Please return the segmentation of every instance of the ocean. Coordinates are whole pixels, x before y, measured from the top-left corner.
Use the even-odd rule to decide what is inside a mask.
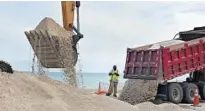
[[[91,89],[97,89],[99,85],[99,81],[101,84],[101,88],[104,89],[108,89],[109,85],[109,77],[107,73],[77,73],[77,77],[78,85],[80,88]],[[48,76],[49,77],[55,80],[59,81],[63,81],[64,79],[64,77],[63,72],[49,72],[51,71],[47,72]],[[118,88],[122,88],[123,87],[125,82],[126,80],[128,80],[123,78],[123,74],[120,74],[119,85],[118,83]],[[176,79],[170,80],[168,81],[170,82],[177,82],[186,80],[185,78],[189,76],[187,75],[184,76],[175,78]],[[29,71],[28,73],[30,73]]]
[[[101,82],[101,87],[104,88],[108,88],[109,84],[109,77],[107,73],[77,73],[78,86],[82,88],[82,87],[88,89],[97,89],[99,85],[99,82]],[[62,72],[48,72],[48,77],[49,77],[55,80],[61,81],[65,80],[63,79],[64,77]],[[123,78],[123,74],[121,74],[120,77],[119,81],[119,85],[117,86],[122,87],[126,80],[126,79]]]

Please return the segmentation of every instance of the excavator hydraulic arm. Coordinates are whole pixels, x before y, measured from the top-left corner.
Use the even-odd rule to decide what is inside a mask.
[[[80,32],[80,26],[79,17],[79,13],[80,1],[61,1],[62,10],[63,26],[66,30],[71,31],[73,31],[77,34],[73,35],[72,39],[73,37],[73,48],[76,48],[76,45],[78,41],[82,38],[83,38],[83,36]],[[77,29],[74,25],[74,20],[75,6],[77,10]]]

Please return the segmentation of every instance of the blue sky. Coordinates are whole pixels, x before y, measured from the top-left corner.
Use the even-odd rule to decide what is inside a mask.
[[[205,2],[81,2],[80,12],[81,32],[84,34],[84,38],[80,42],[81,63],[83,66],[83,71],[88,72],[108,72],[112,66],[114,64],[118,65],[121,72],[124,70],[124,66],[127,47],[135,47],[146,44],[165,40],[172,39],[177,32],[191,29],[196,26],[201,26],[205,25],[205,7],[204,9]],[[1,29],[0,38],[0,48],[1,52],[0,59],[8,61],[16,70],[31,70],[32,50],[24,34],[24,31],[35,28],[36,25],[45,17],[50,17],[52,18],[62,25],[61,8],[60,2],[0,2],[0,11],[1,15],[0,20]]]

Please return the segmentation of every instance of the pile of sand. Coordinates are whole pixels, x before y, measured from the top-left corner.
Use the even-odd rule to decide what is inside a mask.
[[[104,96],[100,96],[93,94],[87,92],[62,83],[48,78],[32,76],[28,74],[18,72],[17,74],[17,72],[11,75],[4,73],[2,74],[4,75],[0,75],[0,111],[139,111],[138,109],[131,105],[127,103],[108,97]]]
[[[119,97],[120,100],[125,101],[135,106],[135,108],[136,108],[141,111],[193,111],[192,108],[183,108],[178,105],[171,103],[165,103],[158,105],[156,105],[151,102],[146,102],[153,99],[156,95],[157,91],[157,86],[158,82],[154,80],[145,81],[143,80],[127,80]]]
[[[56,22],[56,21],[51,18],[47,17],[44,18],[44,19],[40,21],[40,23],[36,26],[35,30],[48,31],[48,32],[52,37],[61,38],[61,37],[66,38],[71,38],[72,34],[71,36],[72,33],[63,28],[62,26],[57,23]]]
[[[142,80],[136,80],[132,79],[134,80],[127,80],[119,97],[119,100],[125,101],[133,105],[135,105],[135,104],[147,101],[154,99],[154,97],[155,97],[157,93],[157,89],[158,85],[157,81],[153,80],[146,81]]]
[[[143,102],[145,103],[141,103],[134,106],[139,109],[141,111],[195,111],[191,109],[184,109],[182,108],[178,105],[171,103],[165,103],[160,105],[156,105],[150,102]]]
[[[191,109],[184,109],[177,105],[165,103],[160,105],[155,105],[150,102],[146,102],[138,104],[133,106],[125,102],[114,99],[110,97],[102,96],[97,95],[65,84],[45,77],[38,77],[23,73],[17,72],[11,75],[3,72],[3,75],[0,75],[0,111],[194,111]]]

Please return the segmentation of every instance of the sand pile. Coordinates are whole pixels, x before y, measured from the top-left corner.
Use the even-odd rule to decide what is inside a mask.
[[[151,100],[152,98],[153,100],[156,95],[157,91],[157,81],[151,80],[147,81],[141,80],[127,80],[119,97],[120,100],[125,101],[133,105],[135,105],[135,104]]]
[[[156,105],[151,102],[146,102],[153,99],[156,95],[157,91],[157,81],[151,80],[147,81],[141,80],[127,80],[119,97],[120,100],[125,101],[135,106],[135,108],[136,108],[141,111],[193,111],[192,109],[188,108],[185,109],[181,107],[178,105],[171,103],[165,103],[158,105]]]
[[[36,26],[35,30],[48,31],[49,34],[54,37],[59,38],[63,37],[64,38],[71,38],[72,35],[70,34],[74,34],[69,31],[65,30],[62,26],[57,23],[56,22],[56,21],[51,18],[47,17],[44,18],[44,19],[40,21],[40,23]]]
[[[156,105],[150,102],[143,102],[145,103],[141,103],[137,105],[134,106],[137,108],[141,111],[195,111],[191,109],[184,109],[182,108],[178,105],[171,103],[165,103],[160,105]]]
[[[136,108],[135,108],[127,103],[104,96],[100,96],[93,94],[87,92],[64,84],[44,77],[39,77],[33,76],[23,73],[18,72],[11,75],[4,73],[4,75],[0,75],[0,111],[127,111],[140,111]]]

